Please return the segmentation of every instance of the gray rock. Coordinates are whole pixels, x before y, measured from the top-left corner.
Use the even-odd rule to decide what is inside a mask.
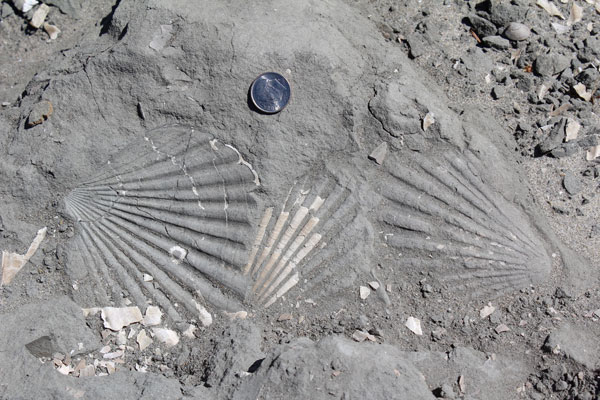
[[[410,48],[410,54],[412,58],[416,58],[422,56],[428,49],[428,44],[424,39],[421,34],[415,33],[408,36],[406,40]]]
[[[493,98],[497,100],[505,96],[506,94],[506,88],[502,86],[496,85],[498,86],[494,86],[491,93]]]
[[[593,87],[600,79],[600,72],[595,68],[587,68],[580,73],[575,77],[577,81],[582,83],[588,88]]]
[[[306,338],[297,339],[270,352],[256,372],[243,383],[233,396],[234,399],[256,399],[258,395],[265,398],[297,398],[310,399],[351,398],[387,399],[394,398],[419,399],[435,399],[420,372],[399,350],[392,346],[367,343],[355,343],[345,338],[333,336],[325,338],[316,343]]]
[[[503,50],[510,48],[510,44],[509,40],[506,39],[499,36],[487,36],[482,39],[482,43],[487,46],[490,47],[498,49]]]
[[[515,22],[511,22],[506,28],[503,33],[503,34],[507,39],[515,41],[519,41],[526,40],[531,35],[531,31],[529,27],[523,24]]]
[[[546,139],[538,145],[537,149],[541,154],[545,154],[560,146],[563,140],[565,133],[566,118],[565,120],[564,118],[554,124],[550,130]]]
[[[492,36],[496,34],[497,30],[496,26],[491,22],[477,15],[473,14],[468,16],[468,19],[475,33],[481,37]]]
[[[387,142],[383,142],[374,149],[368,157],[370,159],[376,162],[377,164],[382,165],[387,155],[388,150],[388,146]]]
[[[507,392],[506,388],[511,387],[516,388],[528,374],[526,365],[523,361],[498,354],[494,360],[490,359],[486,354],[470,348],[456,347],[450,353],[442,352],[404,352],[404,356],[411,360],[424,375],[430,387],[439,387],[443,388],[445,384],[456,382],[458,376],[463,375],[466,383],[465,398],[477,398],[491,400],[501,400],[518,397],[516,391],[512,393]]]
[[[590,369],[595,369],[600,367],[600,344],[597,335],[580,325],[576,326],[568,323],[565,323],[546,338],[543,349],[549,352],[563,354],[568,357]]]
[[[589,134],[583,137],[582,137],[577,140],[577,145],[578,143],[579,147],[587,149],[587,148],[598,145],[599,144],[598,135],[596,134]]]
[[[578,193],[583,189],[583,185],[580,179],[571,172],[567,171],[563,179],[563,185],[565,189],[570,195],[574,195]]]
[[[555,158],[563,158],[570,157],[578,153],[580,146],[575,141],[571,141],[566,143],[562,143],[558,146],[551,150],[550,155]]]
[[[535,60],[533,67],[536,74],[542,76],[551,76],[559,73],[568,68],[570,64],[570,59],[567,57],[559,54],[551,53],[538,56]]]
[[[477,9],[487,13],[488,19],[498,27],[503,27],[510,23],[511,21],[522,20],[525,16],[527,9],[515,3],[502,0],[486,0],[477,4]]]

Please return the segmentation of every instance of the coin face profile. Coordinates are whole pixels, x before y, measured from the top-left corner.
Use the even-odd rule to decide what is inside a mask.
[[[251,99],[255,107],[263,113],[272,114],[280,112],[287,104],[290,98],[291,92],[289,82],[280,74],[273,72],[268,72],[262,74],[255,79],[251,86],[250,91]]]

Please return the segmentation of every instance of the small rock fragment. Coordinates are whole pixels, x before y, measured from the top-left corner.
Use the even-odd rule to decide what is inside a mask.
[[[570,29],[570,27],[557,23],[551,23],[552,28],[554,29],[557,34],[562,34],[567,33]]]
[[[163,313],[160,311],[159,307],[155,306],[148,306],[144,317],[141,323],[145,326],[155,326],[160,324]]]
[[[117,344],[118,345],[125,345],[127,342],[127,336],[125,331],[123,330],[122,330],[118,333],[117,338],[116,342]]]
[[[79,377],[91,377],[95,376],[95,369],[94,365],[87,365],[79,371]]]
[[[144,329],[142,329],[138,334],[136,338],[136,342],[137,342],[139,346],[139,350],[142,351],[152,344],[153,340],[149,337]]]
[[[600,145],[598,145],[589,148],[586,154],[586,160],[589,161],[595,160],[596,158],[600,156]]]
[[[53,112],[53,107],[51,101],[43,100],[34,105],[29,115],[25,125],[27,129],[40,124],[47,120]]]
[[[364,300],[367,299],[370,294],[370,290],[368,287],[364,286],[360,286],[359,288],[359,292],[360,298]]]
[[[352,337],[355,341],[360,342],[362,342],[367,339],[371,341],[375,342],[376,340],[375,336],[370,334],[367,332],[361,330],[357,330],[353,333]]]
[[[487,36],[482,39],[482,41],[483,45],[500,50],[505,50],[510,48],[510,44],[509,40],[506,39],[499,36],[493,35],[495,36]]]
[[[23,255],[16,253],[10,253],[6,251],[2,251],[1,274],[0,286],[9,284],[35,253],[43,240],[44,240],[47,230],[46,226],[37,232],[36,236],[29,247],[26,253]]]
[[[536,4],[542,8],[548,13],[553,16],[556,16],[564,20],[565,18],[564,16],[555,4],[547,0],[537,0]]]
[[[177,345],[179,341],[179,337],[176,331],[164,328],[153,328],[153,332],[156,338],[162,343],[170,347]]]
[[[570,15],[567,21],[567,25],[572,25],[576,23],[581,21],[583,17],[583,8],[578,5],[574,2],[573,1],[571,8]]]
[[[372,281],[367,284],[375,291],[378,290],[378,289],[380,286],[379,282],[375,281]]]
[[[26,13],[32,9],[33,7],[39,3],[37,0],[12,0],[13,5],[20,11],[24,13]]]
[[[494,99],[497,100],[505,96],[506,92],[506,89],[502,86],[498,85],[493,87],[491,94]]]
[[[565,129],[566,136],[564,141],[568,142],[577,138],[578,137],[578,133],[581,127],[581,124],[575,120],[570,118],[568,118],[567,123]]]
[[[428,112],[423,119],[422,126],[423,131],[427,131],[428,128],[435,123],[434,113]]]
[[[495,312],[495,307],[490,304],[492,303],[488,303],[488,305],[484,306],[480,311],[480,317],[481,319],[485,318],[489,316]]]
[[[495,25],[491,22],[486,19],[474,14],[467,17],[471,26],[476,33],[480,37],[492,36],[496,34],[497,30]]]
[[[61,33],[61,31],[57,26],[49,24],[50,23],[44,23],[43,26],[44,30],[46,31],[49,36],[50,40],[54,40],[58,38],[59,33]]]
[[[551,54],[541,54],[536,58],[533,66],[534,72],[538,75],[547,77],[558,74],[568,68],[571,60],[567,57],[563,55],[550,53]]]
[[[190,324],[186,330],[183,333],[184,336],[190,339],[194,339],[195,337],[195,332],[197,329],[196,325]]]
[[[231,313],[225,311],[224,313],[230,320],[241,319],[246,319],[248,315],[247,311],[239,311]]]
[[[117,350],[117,351],[109,353],[104,354],[103,357],[103,358],[108,359],[113,359],[118,358],[123,356],[124,352],[123,350]]]
[[[41,4],[36,10],[33,15],[32,18],[29,23],[31,26],[37,29],[41,27],[45,20],[50,10],[49,6],[45,4]]]
[[[291,320],[293,317],[291,313],[282,313],[284,314],[280,314],[277,320],[278,321],[280,322],[285,321]]]
[[[110,352],[111,348],[111,347],[107,345],[103,347],[99,350],[100,353],[105,354],[109,352]]]
[[[382,165],[387,155],[388,148],[388,144],[385,142],[383,142],[375,148],[372,152],[368,157],[371,160],[375,161],[377,164]]]
[[[515,22],[511,22],[506,28],[503,34],[507,39],[515,41],[519,41],[526,40],[531,34],[531,30],[525,25],[521,23]]]
[[[587,91],[586,87],[583,83],[579,83],[575,85],[574,84],[573,88],[579,97],[586,101],[590,101],[592,96],[592,93]]]
[[[143,281],[145,282],[149,282],[153,281],[153,277],[151,275],[147,274],[143,274]]]
[[[507,325],[503,324],[499,324],[495,329],[496,333],[499,334],[501,333],[510,331],[510,329]]]
[[[580,192],[583,188],[582,182],[572,173],[569,171],[567,171],[563,179],[563,185],[565,189],[570,195],[574,195]]]
[[[141,312],[137,306],[135,307],[121,307],[123,308],[108,307],[102,308],[101,313],[105,328],[115,331],[120,331],[124,327],[134,323],[140,322],[143,318]]]
[[[418,319],[414,317],[409,317],[406,322],[405,325],[409,330],[415,334],[420,336],[423,334],[421,326],[421,321]]]

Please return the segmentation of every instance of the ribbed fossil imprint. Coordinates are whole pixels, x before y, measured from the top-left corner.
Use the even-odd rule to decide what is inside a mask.
[[[79,231],[77,245],[83,266],[98,283],[95,288],[99,302],[106,303],[120,299],[122,291],[126,290],[134,302],[144,304],[150,299],[160,304],[173,319],[180,319],[174,304],[178,303],[193,312],[200,312],[209,324],[210,317],[201,304],[201,299],[226,310],[240,310],[242,306],[235,296],[228,296],[223,292],[230,291],[243,297],[247,284],[242,272],[247,262],[248,241],[253,235],[252,218],[255,202],[250,193],[259,184],[258,175],[233,146],[222,144],[208,135],[184,127],[170,127],[151,131],[145,137],[139,148],[132,148],[119,159],[109,161],[107,165],[108,172],[89,181],[72,191],[65,200],[67,211],[78,221]],[[152,281],[144,280],[144,275],[152,277]],[[106,286],[111,293],[104,292]]]
[[[541,281],[548,275],[551,264],[542,239],[521,210],[487,185],[481,177],[479,171],[483,171],[483,164],[471,153],[462,154],[447,152],[443,158],[436,161],[419,155],[411,155],[410,167],[398,167],[398,163],[389,162],[388,167],[389,175],[379,187],[387,201],[379,218],[383,222],[385,241],[402,252],[397,259],[402,268],[415,268],[419,270],[433,270],[438,276],[455,284],[475,296],[501,293]]]

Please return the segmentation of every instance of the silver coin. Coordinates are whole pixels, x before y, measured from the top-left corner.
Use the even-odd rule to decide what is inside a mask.
[[[255,79],[250,89],[251,100],[256,108],[261,112],[271,114],[279,112],[286,106],[289,101],[291,94],[291,89],[288,81],[280,74],[273,72],[268,72],[262,74]]]

